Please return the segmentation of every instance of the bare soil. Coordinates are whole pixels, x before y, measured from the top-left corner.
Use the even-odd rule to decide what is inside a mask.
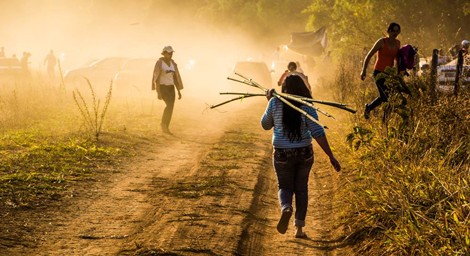
[[[331,167],[320,148],[315,145],[315,163],[309,180],[310,202],[306,229],[308,239],[297,239],[293,237],[294,229],[292,225],[285,235],[278,234],[275,228],[280,215],[277,197],[277,184],[271,161],[272,147],[270,142],[272,132],[263,130],[258,123],[266,105],[258,101],[247,109],[220,114],[210,120],[198,121],[194,119],[175,121],[174,136],[161,134],[140,144],[137,156],[125,160],[123,165],[109,168],[96,176],[95,181],[83,182],[66,192],[68,196],[39,208],[29,209],[8,209],[0,214],[0,255],[351,255],[351,249],[343,240],[343,230],[337,227],[340,206],[334,196],[340,178]]]

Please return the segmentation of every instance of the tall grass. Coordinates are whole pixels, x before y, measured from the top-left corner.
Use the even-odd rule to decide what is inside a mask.
[[[389,102],[373,111],[382,114],[385,108],[389,113],[384,121],[381,114],[372,117],[367,121],[357,115],[349,128],[353,131],[346,137],[351,147],[343,149],[347,164],[345,179],[349,182],[340,195],[347,207],[344,213],[344,223],[353,231],[349,239],[358,239],[362,242],[358,248],[359,255],[470,255],[470,128],[470,91],[463,91],[456,97],[448,95],[439,95],[437,102],[433,105],[427,90],[429,81],[427,77],[413,77],[406,80],[407,93],[399,90],[402,84],[390,82],[389,86],[394,87]],[[372,96],[362,97],[352,94],[350,100],[361,104]],[[337,76],[350,72],[356,74],[358,70],[342,70]],[[397,78],[395,74],[390,74],[390,81]],[[352,87],[360,88],[359,83],[353,83]]]
[[[70,106],[65,100],[63,93],[59,93],[60,89],[52,86],[47,81],[41,77],[35,77],[31,79],[19,79],[15,81],[0,81],[0,131],[4,134],[7,130],[14,129],[20,129],[30,127],[39,122],[68,112]]]
[[[92,112],[90,110],[84,98],[78,88],[73,91],[73,98],[77,107],[80,111],[80,113],[85,122],[85,125],[88,131],[98,140],[101,133],[103,123],[109,104],[111,100],[112,92],[112,86],[113,82],[111,81],[108,92],[106,96],[105,101],[102,108],[100,110],[100,105],[101,101],[99,98],[97,101],[93,87],[90,82],[87,78],[85,78],[91,93],[92,104],[91,108]]]

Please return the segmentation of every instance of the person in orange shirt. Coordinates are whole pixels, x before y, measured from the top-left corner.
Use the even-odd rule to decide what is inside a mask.
[[[281,86],[282,88],[282,92],[285,92],[285,81],[288,76],[295,75],[300,76],[303,80],[306,86],[311,93],[311,87],[308,81],[308,77],[303,73],[303,69],[302,71],[297,70],[299,69],[298,64],[295,63],[297,62],[289,62],[288,67],[288,69],[283,73],[278,82],[278,86]]]
[[[281,76],[278,82],[278,86],[282,86],[286,78],[289,74],[290,73],[296,71],[297,67],[297,64],[294,62],[289,62],[287,68],[283,74]]]
[[[394,62],[397,58],[398,52],[400,48],[400,41],[396,39],[401,31],[400,25],[396,23],[391,23],[388,28],[388,37],[380,38],[374,45],[368,53],[364,61],[363,69],[360,75],[362,80],[364,80],[366,76],[366,70],[371,57],[378,53],[376,62],[374,68],[373,76],[374,78],[380,73],[384,72],[387,67],[394,67]],[[365,105],[364,116],[367,120],[371,114],[369,113],[383,102],[387,102],[388,98],[386,92],[385,79],[380,79],[376,81],[377,88],[379,92],[379,96],[370,103]]]

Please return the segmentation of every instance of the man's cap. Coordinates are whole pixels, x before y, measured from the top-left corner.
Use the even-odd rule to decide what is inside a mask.
[[[469,45],[470,43],[468,40],[463,40],[461,44],[464,46],[467,45]]]
[[[162,51],[162,53],[165,52],[171,53],[174,52],[173,48],[170,46],[165,46]]]

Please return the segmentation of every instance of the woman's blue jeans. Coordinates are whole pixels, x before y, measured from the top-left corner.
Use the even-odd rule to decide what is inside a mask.
[[[314,158],[312,146],[300,148],[282,149],[275,149],[273,155],[273,163],[278,182],[278,195],[281,207],[281,212],[288,208],[292,209],[293,196],[295,195],[295,218],[294,225],[304,227],[308,204],[308,186],[309,174],[314,161]]]

